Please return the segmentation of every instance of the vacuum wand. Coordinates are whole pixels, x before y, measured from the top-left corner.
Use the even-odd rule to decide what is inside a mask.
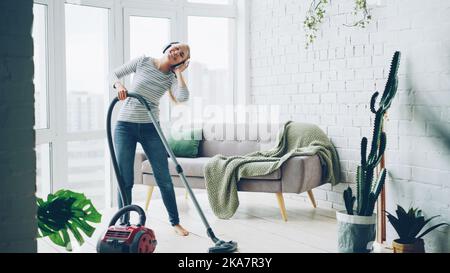
[[[150,108],[148,104],[143,97],[135,93],[128,93],[128,97],[136,99],[146,108],[149,116],[166,150],[175,164],[177,172],[189,194],[193,202],[196,209],[199,214],[202,221],[207,230],[207,234],[216,245],[210,248],[208,252],[234,252],[237,248],[237,243],[232,241],[226,242],[219,239],[215,236],[213,231],[208,222],[199,204],[185,176],[183,170],[181,166],[178,162],[163,133]],[[122,196],[124,196],[124,189],[120,189],[123,191]],[[115,100],[119,100],[116,97]]]

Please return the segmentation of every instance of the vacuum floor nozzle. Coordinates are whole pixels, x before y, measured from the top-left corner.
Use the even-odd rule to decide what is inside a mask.
[[[218,241],[217,241],[214,247],[209,248],[209,253],[229,253],[233,252],[237,250],[237,243],[232,241],[224,242],[226,241],[220,240]]]

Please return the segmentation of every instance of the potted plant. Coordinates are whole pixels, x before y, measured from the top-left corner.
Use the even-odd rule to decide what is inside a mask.
[[[357,167],[356,174],[356,197],[354,196],[351,188],[349,187],[344,191],[343,195],[346,211],[337,211],[338,231],[338,252],[370,252],[376,235],[376,214],[373,213],[375,204],[384,184],[386,176],[386,169],[382,169],[378,178],[374,180],[375,169],[380,162],[384,153],[386,146],[386,134],[382,131],[383,121],[383,117],[390,106],[396,93],[398,80],[397,75],[400,57],[400,52],[396,51],[394,55],[391,64],[390,72],[384,92],[380,101],[378,109],[375,108],[375,103],[379,93],[375,92],[372,97],[370,104],[371,112],[375,114],[373,137],[369,155],[367,156],[368,139],[363,137],[361,143],[361,164]],[[356,200],[356,211],[354,206]]]
[[[100,223],[102,215],[97,211],[90,200],[83,194],[74,192],[67,190],[60,190],[53,194],[49,194],[46,201],[37,197],[37,207],[38,237],[48,237],[54,243],[59,246],[65,247],[69,251],[73,250],[69,233],[70,231],[81,246],[85,242],[80,232],[84,232],[90,238],[96,229],[86,222]]]
[[[430,227],[419,235],[421,231],[430,221],[439,216],[434,216],[426,220],[420,209],[411,207],[407,212],[398,204],[396,212],[397,217],[387,212],[387,217],[389,221],[398,234],[399,238],[393,241],[393,247],[394,253],[425,253],[424,242],[422,238],[424,236],[433,230],[444,225],[449,225],[446,223],[442,223],[434,225]]]

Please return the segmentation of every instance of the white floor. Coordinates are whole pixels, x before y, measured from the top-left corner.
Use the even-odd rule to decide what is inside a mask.
[[[275,194],[261,193],[239,193],[240,205],[236,214],[229,220],[221,220],[214,216],[209,206],[205,190],[196,190],[196,196],[207,218],[217,237],[226,241],[232,240],[238,242],[238,252],[245,253],[268,253],[337,252],[337,226],[334,211],[319,208],[315,209],[307,202],[285,198],[288,217],[288,221],[284,222],[281,218]],[[181,222],[191,233],[186,237],[182,237],[175,234],[167,219],[167,213],[156,189],[148,211],[146,226],[154,230],[158,241],[156,252],[163,253],[173,252],[178,253],[205,253],[213,244],[206,234],[205,229],[190,199],[185,199],[183,189],[177,189],[177,199]],[[103,212],[102,223],[97,228],[92,238],[87,238],[86,243],[81,246],[74,246],[73,252],[91,253],[95,251],[96,242],[105,230],[108,222],[116,210],[112,209]],[[38,239],[38,252],[67,252],[63,248],[53,245],[49,239]],[[136,194],[136,204],[143,206],[145,189],[140,194]]]

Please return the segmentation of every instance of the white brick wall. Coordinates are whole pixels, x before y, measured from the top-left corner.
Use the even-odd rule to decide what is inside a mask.
[[[284,0],[251,0],[251,97],[254,103],[272,103],[284,105],[283,118],[316,123],[325,130],[336,145],[341,158],[345,183],[332,189],[328,184],[315,191],[319,206],[338,209],[343,209],[341,192],[348,184],[355,181],[355,169],[360,159],[359,146],[362,135],[371,138],[373,116],[367,106],[374,90],[383,91],[389,70],[389,63],[395,50],[400,50],[402,55],[399,73],[399,85],[398,92],[389,112],[389,120],[386,126],[388,149],[386,153],[386,164],[391,176],[387,184],[387,209],[393,213],[396,203],[406,207],[412,204],[422,208],[426,216],[441,215],[440,220],[450,221],[450,151],[444,149],[442,138],[431,129],[434,123],[450,128],[450,41],[447,37],[450,32],[450,1],[430,0],[426,4],[421,0],[382,1],[383,5],[371,7],[373,20],[366,29],[351,28],[343,26],[352,22],[353,0],[331,0],[327,8],[327,13],[314,44],[306,51],[304,37],[303,22],[310,1]],[[426,236],[427,251],[450,251],[450,237],[448,229],[441,229]],[[427,109],[433,111],[435,117],[424,118],[419,114]],[[388,242],[396,235],[388,223]],[[304,195],[293,195],[289,198],[305,198]]]
[[[0,252],[37,252],[36,238],[37,230],[36,214],[35,181],[36,175],[35,171],[34,132],[33,128],[34,122],[33,47],[31,31],[33,17],[32,10],[33,1],[29,0],[1,0],[0,5],[0,90],[1,97],[0,104],[0,162],[1,181],[0,186]]]

